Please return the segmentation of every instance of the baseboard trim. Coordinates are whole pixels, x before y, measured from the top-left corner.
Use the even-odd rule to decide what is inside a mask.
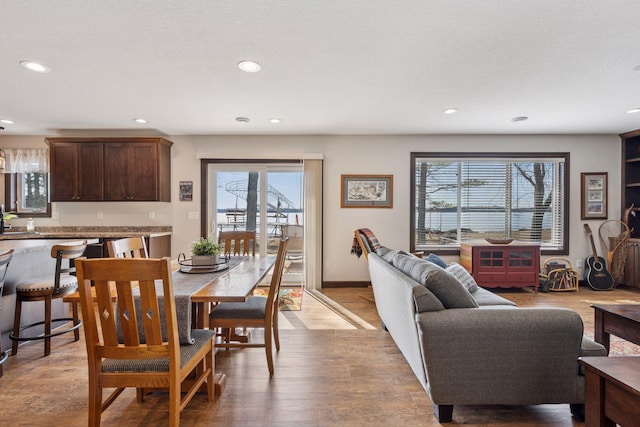
[[[325,281],[321,284],[323,288],[361,288],[359,287],[365,288],[371,285],[371,281]]]

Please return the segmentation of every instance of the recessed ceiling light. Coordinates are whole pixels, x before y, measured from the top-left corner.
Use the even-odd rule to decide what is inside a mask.
[[[238,67],[243,71],[252,73],[257,72],[261,70],[261,68],[260,64],[254,61],[248,60],[244,60],[238,63]]]
[[[4,124],[14,124],[14,121],[7,119],[0,119],[0,122]]]
[[[140,124],[146,124],[147,122],[148,121],[143,118],[134,118],[133,121]]]
[[[35,62],[29,61],[20,61],[20,65],[32,71],[38,72],[41,73],[46,73],[51,72],[49,68],[41,64]]]
[[[246,117],[237,117],[234,119],[238,122],[242,123],[246,123],[250,122],[250,119]]]
[[[278,118],[271,118],[269,121],[274,124],[278,124],[282,122],[282,119]]]
[[[632,108],[634,109],[627,110],[626,113],[628,114],[632,114],[640,112],[640,108]]]
[[[443,114],[447,114],[448,115],[457,113],[459,110],[456,108],[449,108],[442,111]]]
[[[521,122],[529,120],[527,116],[519,116],[511,119],[511,121],[515,123],[516,122]]]

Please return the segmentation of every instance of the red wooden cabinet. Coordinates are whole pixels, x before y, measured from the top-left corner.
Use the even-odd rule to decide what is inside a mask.
[[[540,258],[540,245],[534,244],[520,243],[516,242],[506,245],[492,244],[479,242],[477,243],[462,243],[460,249],[460,264],[470,272],[480,287],[493,288],[534,287],[537,293],[539,284]]]

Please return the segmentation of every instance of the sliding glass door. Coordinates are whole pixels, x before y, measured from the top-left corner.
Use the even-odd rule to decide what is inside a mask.
[[[209,227],[209,235],[218,236],[219,231],[230,230],[255,230],[257,234],[257,251],[260,255],[277,254],[278,241],[282,236],[290,236],[289,251],[282,282],[293,282],[302,283],[304,277],[303,230],[303,177],[302,164],[257,163],[209,163],[207,175],[208,187],[207,202],[208,208],[207,223]]]

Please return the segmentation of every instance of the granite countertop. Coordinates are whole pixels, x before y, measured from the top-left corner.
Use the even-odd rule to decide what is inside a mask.
[[[5,252],[12,249],[17,253],[21,253],[45,250],[50,250],[53,245],[60,244],[64,244],[74,242],[78,242],[78,239],[48,239],[40,238],[40,239],[4,240],[0,240],[0,252],[4,253]],[[88,239],[88,243],[97,243],[99,239]]]
[[[36,228],[36,232],[27,232],[24,227],[16,227],[6,231],[4,234],[0,234],[0,241],[13,240],[59,239],[88,239],[111,238],[144,237],[158,237],[172,234],[172,226],[143,226],[137,227],[123,226],[103,227],[46,227]]]

